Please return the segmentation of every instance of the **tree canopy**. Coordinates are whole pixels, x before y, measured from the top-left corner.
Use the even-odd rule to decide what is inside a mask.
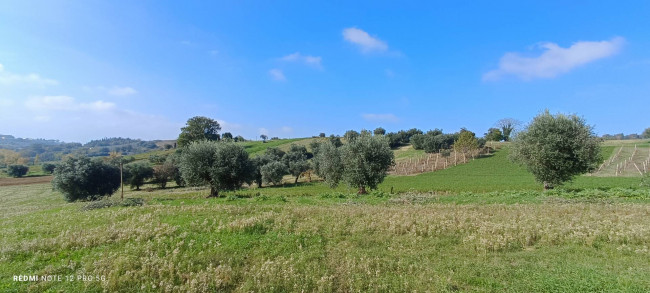
[[[577,175],[594,170],[602,161],[600,150],[600,139],[594,134],[592,126],[587,125],[583,119],[575,115],[565,115],[561,114],[553,115],[547,111],[535,117],[529,126],[518,134],[511,145],[510,156],[512,160],[525,166],[535,177],[538,182],[543,183],[546,190],[572,179]]]
[[[207,117],[199,116],[195,116],[188,120],[185,127],[181,128],[181,133],[178,138],[177,142],[178,146],[182,147],[186,146],[195,141],[208,140],[219,140],[220,138],[218,133],[222,129],[217,121]]]
[[[220,143],[212,141],[200,141],[191,143],[181,154],[180,166],[180,170],[184,180],[189,186],[202,186],[209,185],[211,188],[210,197],[219,197],[219,190],[232,190],[240,188],[243,184],[252,182],[253,166],[249,159],[248,154],[241,145],[229,142]]]
[[[70,202],[78,200],[97,200],[103,197],[112,195],[120,186],[120,171],[118,167],[104,163],[100,160],[92,160],[87,157],[70,157],[60,163],[54,171],[54,177],[52,181],[53,188],[63,194],[66,201]]]

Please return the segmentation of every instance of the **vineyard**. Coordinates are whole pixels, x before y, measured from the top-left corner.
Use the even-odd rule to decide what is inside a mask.
[[[650,170],[650,148],[645,144],[629,144],[615,147],[612,156],[604,161],[592,175],[594,176],[609,177],[629,177],[642,176]]]
[[[405,176],[418,174],[436,171],[446,169],[450,167],[459,165],[484,156],[490,155],[490,149],[486,148],[485,150],[477,150],[465,153],[453,151],[433,153],[416,153],[400,158],[398,153],[395,164],[395,165],[388,170],[390,175]]]

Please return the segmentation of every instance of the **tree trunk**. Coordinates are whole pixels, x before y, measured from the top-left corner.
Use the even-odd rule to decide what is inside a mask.
[[[215,198],[219,197],[219,192],[217,188],[213,187],[211,187],[210,194],[207,198],[215,197]]]
[[[359,187],[358,195],[359,194],[367,194],[367,192],[365,186],[363,186]]]
[[[299,176],[300,175],[296,176],[294,184],[297,185],[299,177]]]
[[[544,184],[544,190],[549,190],[554,188],[554,187],[551,183],[547,182],[542,183]]]
[[[257,182],[258,188],[262,188],[262,182],[260,181]]]

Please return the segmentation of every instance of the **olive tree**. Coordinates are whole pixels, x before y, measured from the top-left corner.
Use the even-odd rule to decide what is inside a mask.
[[[341,147],[341,157],[343,168],[343,179],[351,186],[357,188],[359,194],[363,194],[367,193],[366,188],[375,189],[384,179],[387,175],[388,170],[394,163],[394,155],[389,145],[388,138],[381,136],[362,135]]]
[[[308,153],[306,147],[294,144],[292,144],[289,151],[283,156],[283,161],[287,167],[290,174],[295,177],[295,183],[297,185],[300,174],[310,169],[310,165],[308,161]]]
[[[346,141],[349,142],[359,137],[360,135],[360,133],[354,130],[349,130],[345,132],[344,136],[343,136]]]
[[[373,131],[374,135],[384,135],[386,134],[386,130],[384,128],[380,127],[377,128]]]
[[[512,144],[509,157],[514,161],[524,165],[534,176],[538,182],[543,183],[545,189],[550,189],[572,179],[577,175],[594,170],[603,161],[600,152],[600,139],[594,134],[592,126],[586,124],[585,120],[575,115],[551,114],[547,110],[533,119],[529,126],[517,135]]]
[[[52,163],[43,163],[42,166],[42,170],[48,173],[52,174],[56,168],[57,166],[56,164]]]
[[[129,184],[132,189],[140,190],[140,187],[144,184],[145,180],[153,177],[154,171],[150,164],[145,162],[136,162],[124,165],[124,178],[126,183]]]
[[[175,177],[178,170],[168,159],[166,162],[160,165],[153,166],[153,181],[157,184],[163,189],[166,189],[167,183]]]
[[[217,121],[207,117],[200,116],[196,116],[188,120],[185,127],[181,128],[181,133],[178,138],[177,142],[178,146],[182,147],[186,146],[195,141],[208,140],[219,140],[220,138],[218,133],[221,129],[220,125]]]
[[[335,188],[339,183],[343,176],[343,166],[341,156],[341,148],[337,148],[335,144],[330,141],[327,141],[320,144],[317,151],[313,159],[313,163],[315,167],[315,171],[317,175],[325,180],[326,184],[333,188]]]
[[[100,160],[92,160],[86,157],[70,157],[60,163],[54,171],[54,177],[52,181],[53,188],[63,194],[66,201],[70,202],[78,200],[97,200],[103,197],[112,195],[120,187],[120,171],[118,167],[104,163]]]
[[[208,185],[211,188],[209,197],[219,197],[219,190],[234,190],[240,188],[243,184],[252,182],[253,167],[248,155],[242,146],[234,143],[220,143],[212,141],[202,141],[192,143],[182,152],[180,162],[180,170],[184,180],[189,186],[204,186]]]
[[[9,165],[7,168],[7,174],[15,178],[19,178],[27,174],[29,167],[24,165]]]
[[[284,175],[288,174],[288,170],[285,164],[279,161],[273,161],[267,164],[266,164],[260,168],[260,171],[264,182],[268,184],[269,183],[273,183],[274,185],[278,185],[282,183],[282,179]]]

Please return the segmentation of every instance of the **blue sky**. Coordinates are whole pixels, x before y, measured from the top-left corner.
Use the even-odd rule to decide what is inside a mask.
[[[639,133],[650,124],[650,33],[650,1],[615,1],[608,2],[568,1],[481,1],[392,2],[308,1],[90,1],[4,1],[0,5],[0,133],[22,137],[47,138],[84,142],[92,139],[115,136],[149,139],[174,139],[187,119],[198,114],[220,120],[224,130],[250,138],[260,136],[299,137],[381,127],[391,131],[415,127],[425,130],[439,128],[451,133],[465,127],[481,135],[501,118],[510,117],[526,122],[547,107],[551,112],[575,113],[584,117],[600,133]]]

